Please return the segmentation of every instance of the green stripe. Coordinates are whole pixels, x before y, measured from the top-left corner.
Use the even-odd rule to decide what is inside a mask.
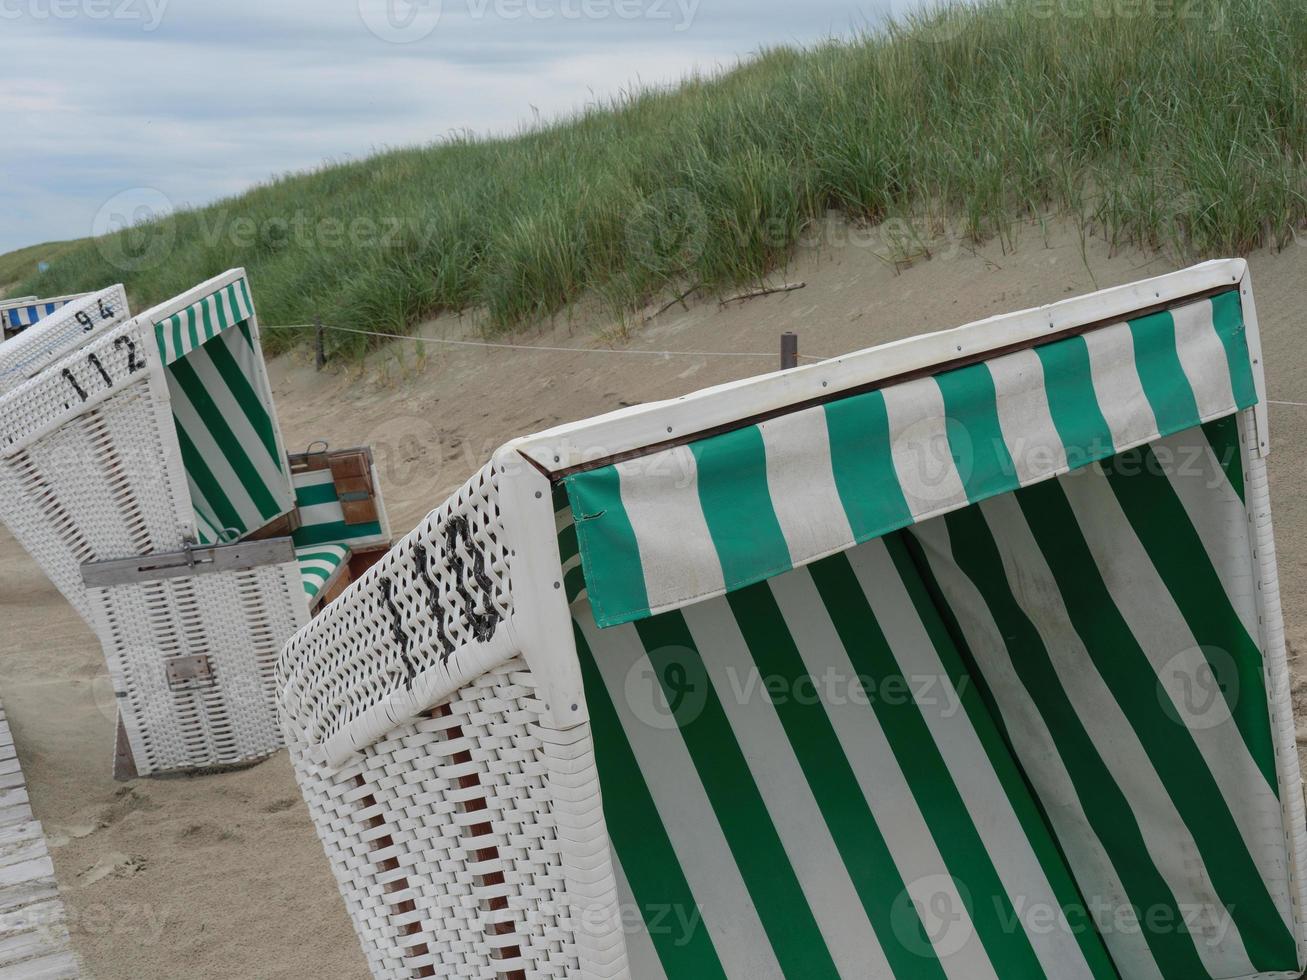
[[[1152,861],[1132,810],[1081,722],[1074,706],[1061,684],[1050,657],[1038,633],[1011,590],[997,545],[978,507],[968,507],[945,516],[954,560],[980,593],[1006,645],[1006,654],[1051,736],[1054,747],[1071,780],[1087,820],[1112,863],[1134,907],[1167,912],[1173,924],[1184,921],[1173,894]],[[1207,977],[1192,940],[1183,931],[1143,929],[1144,936],[1164,977]]]
[[[1236,289],[1211,298],[1214,327],[1225,348],[1234,398],[1240,408],[1250,407],[1257,402],[1254,375],[1247,343],[1247,334],[1242,314],[1240,295]]]
[[[701,926],[684,932],[667,928],[668,921],[694,922],[699,911],[715,915],[720,909],[699,910],[609,694],[580,626],[573,626],[588,708],[607,830],[667,978],[726,978],[708,930]]]
[[[968,499],[972,503],[1014,489],[1019,483],[1014,465],[1004,440],[998,414],[994,381],[987,366],[982,363],[943,373],[934,378],[944,398],[947,433],[951,454],[966,491]]]
[[[633,528],[621,500],[620,476],[615,466],[608,467],[567,477],[565,482],[583,559],[593,577],[604,583],[604,588],[590,596],[596,619],[601,625],[609,626],[628,621],[649,612],[649,602],[638,545]]]
[[[345,557],[339,552],[332,550],[322,550],[304,553],[297,553],[296,557],[300,562],[311,561],[328,561],[338,565],[342,563]]]
[[[263,400],[253,386],[250,378],[237,362],[228,346],[230,334],[216,342],[206,344],[203,348],[260,440],[269,457],[280,472],[282,468],[271,416]],[[238,344],[240,338],[233,338]]]
[[[1201,422],[1194,394],[1177,353],[1174,319],[1169,312],[1163,311],[1128,322],[1134,342],[1135,365],[1146,397],[1154,413],[1159,433],[1165,435],[1196,426]]]
[[[306,507],[325,504],[336,503],[339,498],[333,481],[327,481],[319,484],[298,485],[294,487],[296,504],[300,507]]]
[[[171,375],[183,391],[241,483],[262,518],[274,518],[282,509],[277,499],[265,484],[240,442],[225,421],[209,393],[184,357],[170,366]],[[242,527],[242,531],[251,529]]]
[[[1239,434],[1238,416],[1232,415],[1221,419],[1214,420],[1204,424],[1202,428],[1213,453],[1240,501],[1245,501],[1243,458],[1243,448]]]
[[[1220,900],[1236,922],[1250,959],[1259,971],[1285,970],[1296,964],[1296,942],[1284,925],[1226,802],[1189,729],[1163,708],[1163,687],[1148,658],[1116,606],[1082,534],[1064,490],[1057,481],[1049,481],[1017,492],[1022,512],[1055,579],[1071,623],[1098,672],[1124,714],[1194,840]],[[1257,690],[1254,695],[1264,700],[1264,692]]]
[[[1193,634],[1194,641],[1206,654],[1209,647],[1225,652],[1233,661],[1233,670],[1223,657],[1208,656],[1208,663],[1254,761],[1271,788],[1279,793],[1261,651],[1244,627],[1201,541],[1162,466],[1147,445],[1120,455],[1102,466],[1120,505]]]
[[[173,334],[173,345],[172,356],[175,360],[185,348],[184,331],[184,318],[183,314],[178,314],[171,318]]]
[[[1051,834],[1047,816],[1021,771],[1000,722],[1001,716],[990,692],[973,681],[981,674],[968,654],[955,620],[950,624],[953,614],[943,598],[919,544],[907,531],[885,538],[886,547],[958,697],[1030,845],[1094,977],[1115,979],[1119,976],[1095,928],[1087,904],[1072,875],[1064,853]]]
[[[918,704],[911,698],[871,698],[874,711],[950,874],[967,887],[961,891],[971,920],[999,977],[1041,977],[1045,975],[1024,930],[1011,931],[1006,924],[1019,919]],[[857,675],[885,680],[905,677],[846,554],[840,553],[810,566],[809,571]]]
[[[838,978],[838,972],[712,684],[687,626],[680,612],[671,612],[637,622],[636,628],[678,724],[685,743],[785,978]],[[702,709],[693,713],[699,702],[682,696],[686,689],[703,689]]]
[[[1111,455],[1115,450],[1110,428],[1102,412],[1093,383],[1088,345],[1082,336],[1073,336],[1060,341],[1035,348],[1043,369],[1045,390],[1055,428],[1067,454],[1068,464],[1074,468]]]
[[[896,897],[906,893],[906,887],[823,705],[816,699],[784,697],[771,700],[895,977],[946,977],[918,915],[909,924],[898,919]],[[809,673],[768,584],[761,583],[729,595],[729,605],[761,677],[785,679],[784,691],[822,690]],[[911,929],[911,936],[902,935],[905,928]]]
[[[913,517],[904,496],[893,464],[888,417],[883,392],[874,391],[829,403],[824,407],[834,477],[841,502],[856,541],[860,542],[912,523]]]
[[[219,533],[225,528],[243,529],[243,523],[237,510],[228,497],[225,490],[209,468],[203,457],[186,433],[179,420],[174,415],[174,426],[178,439],[185,471],[213,510],[214,530]]]
[[[207,298],[198,305],[202,320],[203,328],[197,346],[206,344],[222,327],[214,322],[214,312],[210,306],[210,302]]]
[[[728,589],[741,587],[790,569],[791,561],[788,547],[772,504],[767,479],[766,454],[762,434],[756,425],[689,444],[696,461],[699,501],[716,551],[721,563],[724,581]]]
[[[352,540],[376,537],[383,533],[379,522],[374,522],[352,525],[340,521],[303,526],[291,534],[295,547],[308,547],[329,543],[348,543]]]

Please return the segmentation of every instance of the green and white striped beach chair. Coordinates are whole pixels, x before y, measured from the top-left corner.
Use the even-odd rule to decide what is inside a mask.
[[[299,780],[375,976],[539,977],[1186,978],[1298,977],[1307,959],[1302,863],[1307,842],[1269,510],[1265,397],[1255,308],[1245,262],[1229,260],[576,424],[513,442],[287,644],[278,669],[283,722]]]
[[[140,774],[232,764],[266,756],[282,744],[275,711],[273,668],[278,650],[347,565],[348,549],[321,547],[312,555],[298,554],[290,537],[297,503],[259,342],[258,325],[246,275],[238,268],[126,322],[123,290],[83,301],[108,314],[82,334],[52,319],[0,351],[0,365],[26,377],[0,395],[0,492],[9,529],[95,630],[105,649],[129,756],[120,770]],[[3,357],[13,345],[24,345],[10,364]]]

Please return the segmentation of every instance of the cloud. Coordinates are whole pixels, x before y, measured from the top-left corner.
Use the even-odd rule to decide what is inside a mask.
[[[722,68],[766,45],[817,40],[876,22],[901,0],[816,0],[803,4],[774,0],[352,0],[324,4],[315,0],[224,0],[0,0],[0,133],[6,134],[0,184],[0,250],[89,234],[102,203],[127,188],[153,186],[178,203],[204,204],[277,174],[317,166],[325,160],[364,156],[379,148],[429,142],[451,132],[509,133],[528,120],[561,116],[640,84],[669,84],[693,71]]]

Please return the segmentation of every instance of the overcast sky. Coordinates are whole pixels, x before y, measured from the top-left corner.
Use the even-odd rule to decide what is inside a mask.
[[[670,82],[695,69],[714,71],[771,44],[812,41],[875,24],[913,0],[220,0],[0,0],[0,250],[104,231],[108,213],[124,213],[123,199],[199,204],[234,193],[273,174],[367,154],[377,149],[432,141],[454,130],[507,132],[539,114],[550,118],[631,86]]]

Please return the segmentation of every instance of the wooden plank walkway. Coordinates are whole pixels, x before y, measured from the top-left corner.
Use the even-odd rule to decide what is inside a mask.
[[[6,717],[0,706],[0,980],[69,980],[80,976],[78,962],[71,949],[64,907],[60,899],[42,827],[33,817],[24,780]]]

